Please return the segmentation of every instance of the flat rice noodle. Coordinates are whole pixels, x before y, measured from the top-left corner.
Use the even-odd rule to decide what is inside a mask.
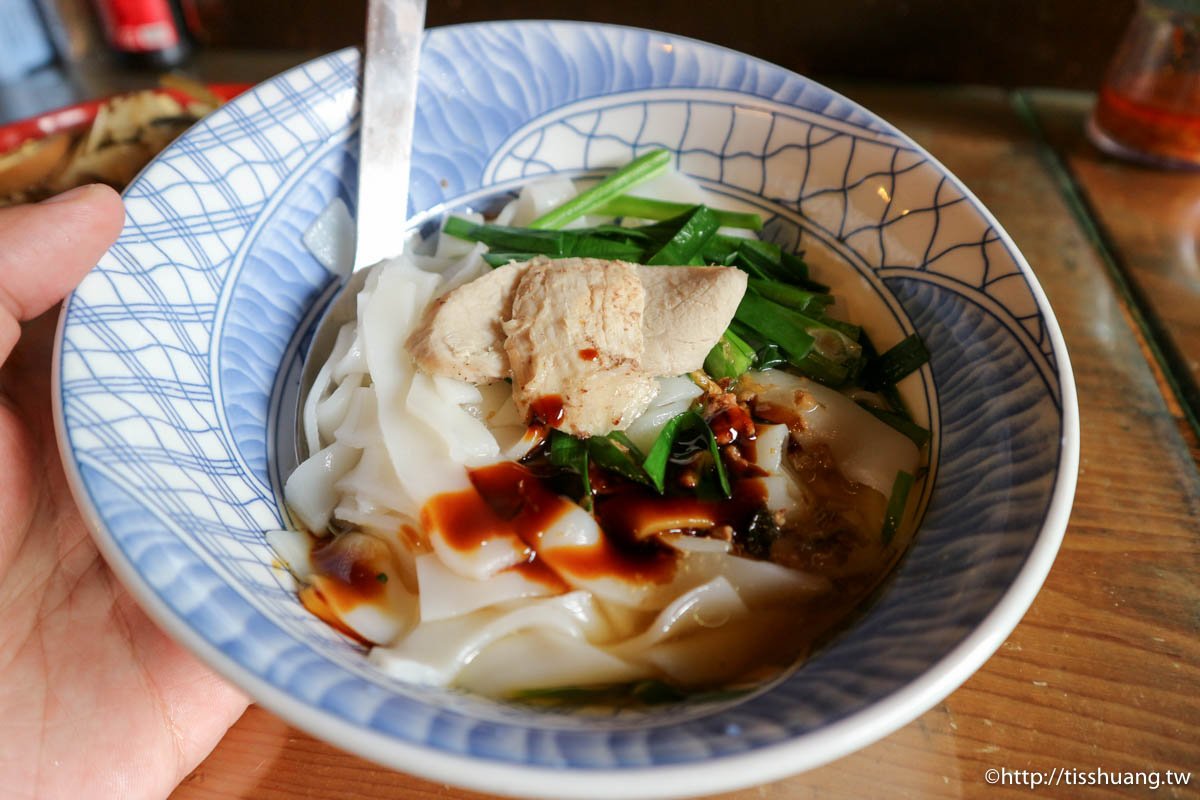
[[[693,401],[704,392],[689,376],[673,376],[655,378],[661,388],[654,401],[664,404],[671,404],[684,400]]]
[[[771,562],[734,556],[725,556],[716,571],[728,580],[748,607],[756,611],[777,604],[791,604],[803,601],[831,591],[832,586],[828,579],[822,576],[788,568]]]
[[[512,399],[512,386],[505,381],[496,381],[474,387],[479,396],[479,401],[468,404],[476,407],[480,418],[491,427],[495,425],[524,424],[515,410],[515,405]],[[454,380],[439,376],[439,380]],[[506,408],[511,408],[511,417],[507,416],[510,412]]]
[[[396,513],[415,520],[418,513],[414,503],[396,477],[393,465],[382,445],[375,444],[362,450],[362,455],[357,464],[336,482],[336,489],[345,497],[352,496],[356,498],[360,508]]]
[[[358,374],[366,374],[368,370],[363,342],[361,325],[357,323],[347,323],[353,326],[354,335],[344,356],[334,364],[332,376],[335,381],[340,381],[351,375]],[[359,296],[359,320],[366,304],[362,295]]]
[[[295,469],[285,482],[284,497],[289,506],[308,530],[319,533],[326,529],[339,496],[334,484],[355,465],[360,456],[359,450],[335,442],[310,456]]]
[[[636,584],[618,578],[580,579],[561,569],[555,571],[573,586],[589,589],[608,602],[643,610],[662,609],[689,591],[717,577],[725,578],[749,607],[758,608],[780,602],[798,601],[829,591],[830,585],[826,579],[780,566],[766,561],[753,560],[719,552],[692,551],[681,554],[671,581],[659,584],[648,582]]]
[[[648,452],[662,429],[670,419],[687,410],[704,391],[686,376],[674,376],[656,379],[661,388],[644,413],[633,421],[624,432],[643,453]]]
[[[369,502],[364,502],[364,498],[350,495],[343,497],[343,501],[335,507],[334,514],[336,519],[341,520],[370,534],[381,537],[393,537],[396,531],[406,526],[412,527],[415,523],[410,517],[393,513],[387,509]]]
[[[522,227],[577,195],[578,191],[573,181],[562,177],[551,177],[525,186],[520,190],[510,225]]]
[[[356,323],[347,323],[340,328],[336,337],[334,346],[329,357],[318,372],[307,396],[302,411],[302,419],[306,445],[309,453],[315,453],[323,447],[318,410],[321,402],[329,392],[335,380],[334,369],[337,362],[345,357],[355,336]]]
[[[680,533],[659,533],[658,537],[660,541],[680,551],[689,552],[728,553],[732,547],[732,542],[707,536],[696,536]]]
[[[482,243],[475,243],[473,249],[459,259],[442,270],[443,282],[438,294],[442,294],[476,279],[488,273],[491,268],[482,256],[489,248]]]
[[[654,677],[655,670],[643,664],[631,664],[584,640],[564,635],[554,629],[534,628],[514,633],[495,642],[484,650],[459,673],[456,684],[468,690],[490,696],[504,696],[523,690],[534,690],[593,685],[618,684]]]
[[[898,472],[902,470],[914,475],[919,461],[919,451],[912,441],[840,393],[815,382],[776,369],[751,374],[750,381],[772,387],[758,394],[759,400],[794,409],[805,422],[805,430],[792,432],[793,438],[801,444],[827,443],[839,469],[846,478],[876,489],[885,497],[889,497]],[[803,392],[806,397],[797,398],[797,392]]]
[[[349,274],[353,263],[355,240],[355,223],[344,201],[335,197],[317,216],[305,231],[301,238],[307,250],[331,273],[343,276]]]
[[[465,549],[452,544],[442,527],[441,521],[435,514],[437,507],[422,514],[423,529],[433,550],[446,568],[464,578],[479,581],[484,581],[506,569],[529,560],[533,552],[508,524],[496,518],[494,529],[473,548]],[[475,493],[478,504],[482,506],[485,502],[473,486],[469,485],[464,491]]]
[[[352,497],[360,510],[359,517],[376,509],[415,518],[419,510],[398,479],[380,433],[376,394],[373,388],[359,388],[355,392],[345,419],[334,435],[338,442],[362,448],[362,455],[358,463],[338,481],[336,486],[344,498]],[[335,511],[336,518],[349,520]]]
[[[669,169],[656,177],[637,186],[629,193],[635,196],[671,202],[691,204],[712,204],[711,196],[693,179],[674,169]]]
[[[663,428],[669,420],[688,410],[691,405],[691,401],[680,401],[671,404],[651,406],[626,429],[625,433],[628,437],[644,454],[648,453]]]
[[[769,563],[741,558],[717,551],[691,551],[679,553],[673,575],[665,582],[627,580],[620,576],[581,574],[573,570],[575,551],[582,547],[600,547],[601,532],[593,518],[580,508],[576,507],[555,520],[534,546],[538,557],[573,588],[588,591],[607,603],[644,611],[658,611],[694,588],[719,576],[725,576],[739,594],[745,592],[752,600],[747,600],[748,606],[765,597],[784,599],[806,597],[827,589],[829,584],[822,579]],[[565,549],[572,558],[560,558]],[[761,588],[752,584],[763,581]]]
[[[644,453],[648,451],[665,425],[670,419],[687,410],[702,393],[701,389],[686,378],[678,378],[656,379],[661,386],[665,385],[671,390],[666,392],[660,391],[643,414],[634,420],[626,430],[626,434]]]
[[[590,592],[598,598],[613,604],[644,610],[656,610],[663,607],[678,591],[675,581],[660,584],[649,581],[632,581],[616,576],[584,574],[575,569],[576,558],[581,550],[601,549],[607,546],[602,540],[603,534],[593,517],[581,508],[571,503],[570,509],[558,516],[538,538],[533,545],[539,559],[573,588]],[[676,569],[676,581],[687,570]],[[680,565],[686,560],[681,557]]]
[[[528,578],[519,570],[506,570],[482,581],[465,578],[448,569],[436,555],[429,554],[416,557],[416,569],[419,587],[420,617],[423,623],[458,616],[489,606],[521,598],[546,596],[558,593],[558,589]]]
[[[807,506],[807,497],[793,478],[775,475],[759,479],[766,490],[766,507],[771,511],[782,511],[788,514]]]
[[[410,517],[392,512],[387,508],[368,501],[362,497],[351,495],[344,495],[343,500],[334,510],[334,517],[366,532],[379,537],[400,539],[405,538],[396,536],[396,532],[405,526],[414,527],[415,521]]]
[[[364,603],[342,611],[330,606],[341,622],[367,640],[382,645],[387,645],[403,634],[408,626],[410,616],[405,609],[415,605],[414,599],[407,595],[408,601],[403,604],[392,599],[378,604]],[[317,578],[314,584],[319,588],[325,583],[324,579]],[[401,587],[398,580],[396,586]],[[389,590],[390,595],[395,590]]]
[[[372,649],[368,659],[396,679],[424,685],[447,686],[455,680],[461,670],[492,643],[518,631],[534,629],[556,631],[567,637],[584,641],[607,638],[608,624],[587,592],[572,592],[554,597],[526,600],[478,610],[469,614],[421,624],[392,646]]]
[[[428,551],[427,543],[419,532],[413,519],[391,513],[386,509],[368,505],[356,497],[348,497],[335,510],[335,517],[353,526],[358,530],[388,543],[392,550],[392,561],[396,575],[407,590],[416,595],[418,584],[415,560],[421,553]],[[409,536],[410,532],[418,535]]]
[[[730,624],[736,625],[741,617],[748,615],[750,611],[730,582],[724,576],[719,576],[695,587],[677,598],[661,611],[651,624],[640,634],[621,642],[609,651],[615,654],[634,658],[652,646],[666,640]]]
[[[476,405],[483,402],[483,394],[480,388],[469,382],[445,376],[430,376],[436,393],[446,402],[458,405]]]
[[[363,376],[360,372],[345,378],[330,395],[322,400],[317,404],[316,415],[318,430],[322,440],[327,441],[333,441],[333,432],[344,420],[350,406],[350,401],[355,391],[361,387]]]
[[[449,400],[439,391],[432,378],[421,372],[417,371],[412,374],[410,386],[404,405],[413,418],[421,421],[441,439],[452,461],[468,467],[477,467],[496,462],[501,454],[495,439],[484,424],[469,413],[458,403]]]
[[[496,441],[501,453],[499,461],[518,461],[541,443],[544,437],[544,432],[539,426],[527,426],[518,411],[512,396],[511,388],[507,383],[500,382],[481,386],[486,400],[479,408],[481,416]],[[497,392],[502,393],[502,402],[494,407],[492,405]]]
[[[518,200],[514,199],[505,204],[498,213],[493,221],[494,224],[504,226],[510,226],[514,225],[514,220],[520,204]]]
[[[301,581],[307,581],[314,571],[309,555],[311,544],[310,536],[306,532],[287,529],[266,531],[265,537],[278,559],[291,575]]]
[[[662,641],[646,650],[638,659],[652,666],[675,682],[684,686],[710,686],[724,684],[741,676],[753,667],[761,665],[765,657],[779,649],[781,633],[795,628],[794,611],[787,609],[772,609],[753,613],[740,618],[733,624]]]
[[[359,386],[352,389],[346,403],[346,411],[338,425],[331,433],[333,440],[351,447],[361,448],[382,443],[378,423],[378,414],[376,394],[373,388]]]
[[[398,480],[417,505],[442,492],[463,490],[471,485],[461,464],[451,461],[446,443],[432,428],[420,421],[409,418],[405,402],[416,372],[404,344],[421,310],[427,305],[437,286],[438,277],[403,264],[397,264],[379,271],[378,283],[365,310],[361,323],[368,365],[377,395],[379,426]]]
[[[342,563],[332,568],[333,574],[312,574],[308,582],[320,591],[327,607],[346,625],[368,640],[381,644],[390,643],[417,623],[417,599],[406,587],[394,562],[393,551],[386,542],[368,534],[352,531],[338,536],[325,545],[324,563]],[[379,582],[380,594],[369,598],[345,590],[346,585],[337,573],[351,574],[351,564],[369,574],[388,576]]]
[[[492,430],[502,448],[502,460],[511,461],[518,461],[543,442],[545,434],[543,430],[536,427],[527,428],[497,428]]]
[[[756,423],[755,428],[756,437],[755,446],[755,464],[770,475],[780,474],[782,467],[782,459],[786,451],[789,434],[787,426],[783,424]]]

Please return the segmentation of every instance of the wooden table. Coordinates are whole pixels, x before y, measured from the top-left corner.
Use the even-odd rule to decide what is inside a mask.
[[[1176,389],[1187,395],[1200,373],[1200,271],[1196,258],[1200,211],[1200,176],[1158,173],[1110,161],[1091,148],[1080,135],[1090,96],[1038,91],[1012,93],[989,89],[894,88],[855,85],[838,87],[912,135],[961,178],[997,216],[1033,266],[1063,327],[1076,375],[1083,433],[1079,483],[1069,529],[1048,580],[1021,624],[983,668],[943,702],[894,734],[867,748],[814,771],[721,798],[1121,797],[1150,794],[1149,788],[991,786],[984,780],[987,769],[1193,772],[1189,788],[1159,788],[1155,797],[1200,797],[1200,446]],[[383,769],[316,740],[252,706],[205,762],[180,785],[175,798],[456,798],[483,797]]]

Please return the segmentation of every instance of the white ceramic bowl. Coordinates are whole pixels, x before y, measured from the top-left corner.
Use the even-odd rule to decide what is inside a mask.
[[[918,330],[934,357],[904,388],[934,432],[921,529],[906,559],[866,614],[795,673],[752,697],[724,703],[694,703],[603,719],[534,712],[454,692],[406,686],[375,672],[355,647],[304,611],[273,564],[261,531],[280,526],[280,475],[274,448],[281,407],[293,401],[302,347],[335,282],[301,245],[300,235],[335,195],[355,206],[357,53],[345,50],[303,65],[241,96],[189,131],[149,166],[126,192],[127,223],[120,240],[70,299],[63,316],[55,369],[59,431],[68,472],[106,558],[149,613],[170,633],[275,713],[349,751],[428,778],[492,792],[553,797],[655,797],[705,794],[778,778],[839,757],[898,728],[947,695],[995,650],[1031,603],[1059,547],[1073,494],[1078,458],[1077,406],[1070,368],[1057,324],[1030,269],[996,221],[953,175],[887,122],[810,80],[734,52],[661,33],[594,25],[522,21],[430,30],[423,50],[411,204],[418,223],[511,189],[536,176],[614,166],[653,146],[672,150],[677,166],[732,202],[761,210],[768,237],[805,253],[821,277],[857,286],[879,340]]]

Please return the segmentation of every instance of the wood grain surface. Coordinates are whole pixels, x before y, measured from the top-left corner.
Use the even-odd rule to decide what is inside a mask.
[[[1089,95],[1045,90],[1029,93],[1031,108],[1100,232],[1101,246],[1111,254],[1112,266],[1118,270],[1145,319],[1141,321],[1169,364],[1194,431],[1200,431],[1200,231],[1200,172],[1158,170],[1100,155],[1083,134],[1083,124],[1090,110]]]
[[[859,798],[1200,797],[1200,476],[1173,398],[1164,397],[1161,369],[1148,361],[1141,333],[1095,244],[1067,202],[1047,157],[1047,144],[1014,110],[1013,97],[999,90],[892,88],[855,85],[838,87],[906,130],[964,180],[997,217],[1032,264],[1065,331],[1079,394],[1083,438],[1078,489],[1069,529],[1048,580],[1022,622],[983,668],[943,702],[880,742],[818,769],[775,783],[720,796],[727,800],[757,798]],[[303,734],[259,708],[251,708],[208,758],[176,791],[175,798],[456,798],[481,797],[374,766]],[[1134,208],[1138,218],[1112,240],[1135,251],[1143,239],[1166,252],[1174,241],[1194,245],[1195,230],[1177,227],[1200,198],[1200,184],[1181,185],[1173,176],[1146,176],[1153,197],[1141,203],[1133,194],[1108,203],[1109,194],[1126,191],[1118,170],[1082,148],[1069,154],[1072,167],[1086,177],[1095,206],[1106,208],[1110,222]],[[1183,771],[1193,773],[1188,788],[1168,787],[992,786],[984,778],[989,768],[1015,770]],[[1181,325],[1200,318],[1200,307],[1179,307]]]

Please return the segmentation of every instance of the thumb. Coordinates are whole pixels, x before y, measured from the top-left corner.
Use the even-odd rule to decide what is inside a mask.
[[[77,188],[35,205],[24,205],[0,210],[0,363],[7,359],[20,333],[20,321],[32,318],[47,310],[72,290],[116,239],[123,225],[124,211],[119,195],[107,186],[95,184]]]

